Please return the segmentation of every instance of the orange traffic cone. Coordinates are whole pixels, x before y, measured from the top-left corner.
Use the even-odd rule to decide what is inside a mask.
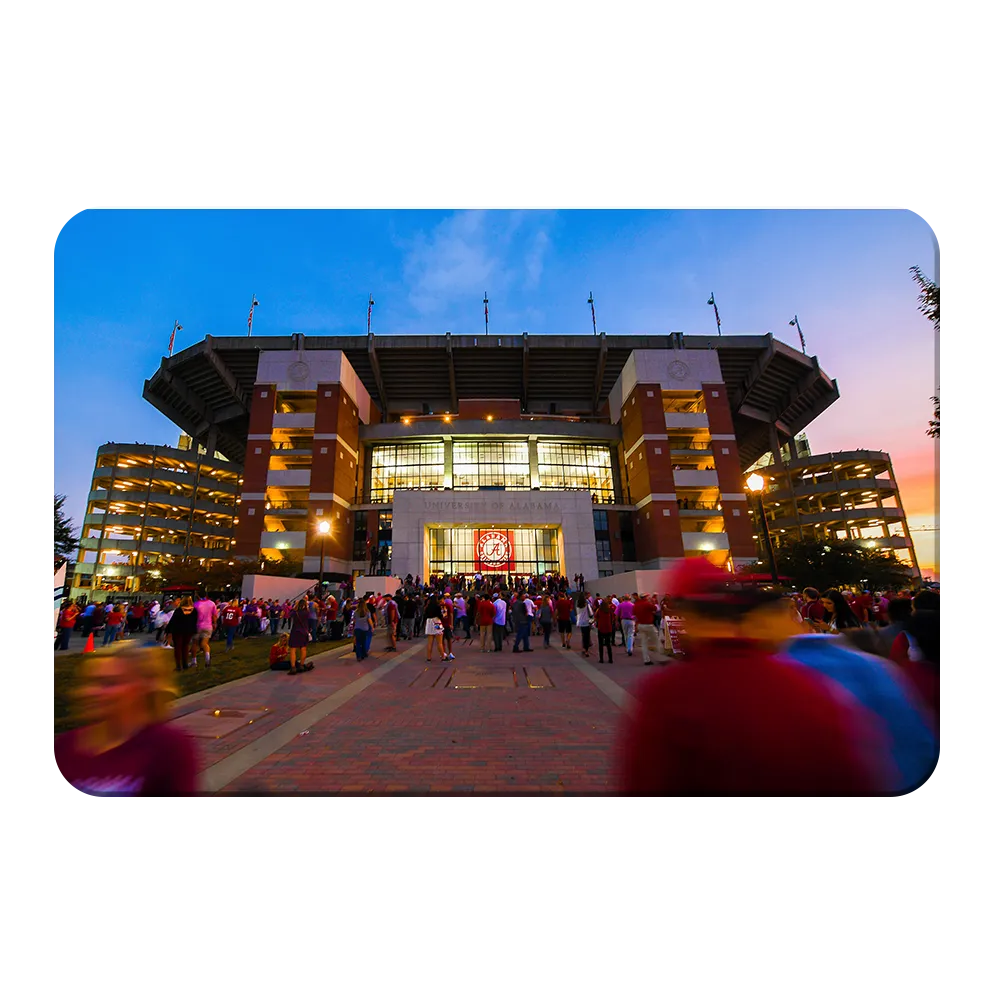
[[[89,652],[93,652],[95,648],[94,643],[94,636],[92,632],[88,634],[86,643],[83,652],[85,653]]]

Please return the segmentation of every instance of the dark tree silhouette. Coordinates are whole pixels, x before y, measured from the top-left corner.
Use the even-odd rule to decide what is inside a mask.
[[[936,334],[940,333],[940,290],[937,284],[925,276],[919,267],[913,266],[909,269],[913,278],[920,287],[920,293],[918,297],[918,310],[933,323]],[[939,438],[940,432],[940,408],[939,395],[929,397],[934,404],[933,419],[929,421],[929,426],[925,434],[934,438]]]

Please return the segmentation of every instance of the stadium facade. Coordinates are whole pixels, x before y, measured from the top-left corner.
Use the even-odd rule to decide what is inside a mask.
[[[486,572],[582,574],[587,580],[631,570],[661,568],[686,555],[700,554],[733,569],[758,558],[755,530],[744,486],[744,472],[766,453],[796,448],[795,436],[839,397],[836,383],[811,358],[768,335],[696,336],[672,335],[484,335],[207,338],[168,359],[145,384],[143,395],[210,455],[220,455],[243,479],[231,547],[234,558],[282,557],[314,576],[323,550],[326,578],[349,577],[367,570],[373,548],[388,550],[393,576]]]

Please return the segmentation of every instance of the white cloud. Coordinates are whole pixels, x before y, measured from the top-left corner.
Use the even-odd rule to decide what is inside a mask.
[[[533,290],[538,286],[542,271],[544,254],[549,244],[549,239],[546,230],[542,229],[537,231],[525,261],[526,276],[525,287]]]
[[[483,293],[498,294],[516,284],[531,288],[536,287],[541,276],[543,259],[549,240],[545,230],[540,228],[541,218],[533,226],[531,214],[520,212],[462,211],[450,216],[437,225],[429,234],[420,232],[410,242],[404,262],[404,277],[409,287],[410,303],[423,314],[448,306],[456,300]]]

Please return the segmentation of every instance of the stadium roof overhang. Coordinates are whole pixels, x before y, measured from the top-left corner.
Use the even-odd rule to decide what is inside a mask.
[[[432,412],[457,411],[459,399],[521,399],[524,412],[547,413],[554,402],[557,412],[595,413],[604,405],[631,352],[637,349],[715,349],[731,406],[741,461],[745,469],[771,447],[770,427],[775,426],[782,441],[799,432],[838,398],[837,384],[820,369],[818,361],[776,340],[772,334],[712,336],[694,335],[460,335],[306,336],[295,334],[285,337],[210,337],[163,361],[144,386],[143,397],[192,437],[203,441],[214,427],[217,449],[237,463],[244,462],[249,420],[249,405],[261,350],[343,350],[377,406],[384,411],[420,410],[425,404]]]

